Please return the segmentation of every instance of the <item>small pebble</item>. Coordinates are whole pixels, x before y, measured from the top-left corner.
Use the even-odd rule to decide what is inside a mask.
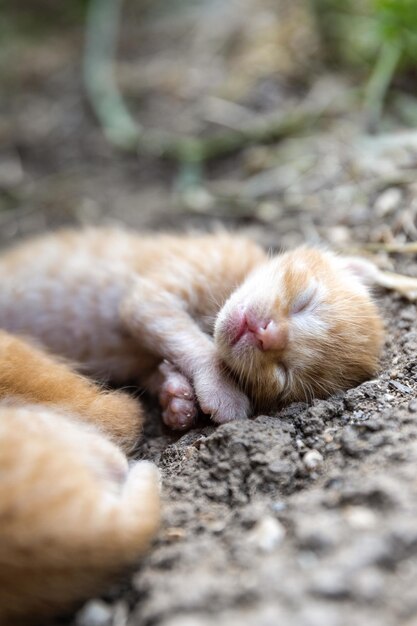
[[[258,205],[257,210],[257,216],[264,220],[264,221],[269,222],[277,220],[281,216],[283,212],[282,208],[278,205],[271,202],[263,202]]]
[[[204,212],[210,209],[213,205],[213,198],[209,192],[205,189],[201,187],[192,187],[184,193],[183,200],[186,206],[191,210],[197,212]]]
[[[357,410],[353,412],[353,418],[356,420],[362,421],[366,419],[366,416],[363,410]]]
[[[364,506],[352,506],[345,509],[344,514],[347,520],[352,527],[363,530],[371,529],[375,527],[377,523],[377,518],[372,510]]]
[[[111,606],[100,600],[90,600],[78,613],[76,619],[77,626],[111,626],[113,610]]]
[[[272,503],[271,506],[272,511],[276,513],[284,511],[287,507],[286,503],[282,501],[279,500]]]
[[[323,438],[324,438],[325,443],[332,443],[334,439],[334,437],[332,433],[330,432],[324,432]]]
[[[282,542],[286,533],[284,526],[272,516],[267,515],[261,518],[249,534],[249,542],[264,552],[270,552]]]
[[[408,405],[408,411],[412,413],[417,413],[417,399],[414,399],[410,401]]]
[[[351,234],[349,228],[342,226],[336,226],[328,229],[327,232],[328,239],[334,244],[344,244],[349,243]]]
[[[170,527],[166,529],[164,534],[166,539],[169,541],[174,541],[179,540],[184,538],[186,534],[185,530],[182,528],[174,527]]]
[[[375,213],[380,217],[384,217],[393,212],[397,208],[400,203],[402,198],[402,194],[400,190],[396,187],[391,187],[379,195],[374,205]]]
[[[331,570],[324,570],[316,572],[313,583],[310,589],[313,594],[327,599],[336,600],[346,599],[350,593],[349,584],[342,572]]]
[[[323,457],[319,451],[315,450],[310,450],[304,455],[303,460],[304,465],[308,471],[312,471],[320,469],[323,463]]]
[[[406,308],[402,310],[400,314],[400,318],[405,321],[414,322],[416,318],[416,309],[415,305]]]

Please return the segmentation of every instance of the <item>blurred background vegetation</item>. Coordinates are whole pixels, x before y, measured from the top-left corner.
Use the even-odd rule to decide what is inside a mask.
[[[141,227],[183,226],[217,219],[241,226],[267,225],[277,241],[278,225],[290,244],[305,236],[332,242],[352,238],[377,241],[413,239],[413,231],[392,226],[385,233],[374,212],[366,216],[373,227],[364,231],[362,213],[387,189],[396,189],[404,200],[413,187],[414,149],[417,144],[413,131],[407,133],[407,157],[388,158],[380,146],[387,146],[386,135],[399,138],[398,131],[417,127],[416,73],[417,61],[417,0],[182,0],[73,0],[64,4],[52,0],[0,1],[0,224],[2,240],[62,224],[118,219]],[[328,214],[329,203],[340,202],[341,195],[345,212]],[[358,218],[349,225],[346,211]],[[301,211],[308,226],[299,225]]]
[[[417,58],[417,0],[303,0],[295,0],[295,11],[290,2],[275,1],[276,19],[284,22],[281,31],[287,31],[287,41],[275,31],[275,39],[269,35],[267,45],[276,46],[275,55],[283,57],[282,66],[296,65],[299,53],[293,63],[287,59],[294,53],[294,39],[304,35],[305,52],[304,77],[300,71],[298,78],[308,80],[308,70],[317,70],[317,61],[328,67],[353,74],[366,85],[368,80],[367,99],[368,112],[377,122],[381,112],[382,102],[390,85],[412,90]],[[7,48],[55,34],[63,30],[84,28],[88,37],[88,8],[92,14],[90,28],[97,39],[109,37],[113,27],[116,39],[124,36],[119,24],[120,12],[125,10],[128,15],[143,16],[179,13],[192,9],[195,4],[184,0],[151,2],[147,0],[130,0],[124,3],[120,0],[74,0],[69,3],[57,3],[52,0],[34,0],[25,2],[13,3],[2,0],[0,7],[2,14],[0,29],[3,52],[3,62],[7,60]],[[311,29],[309,36],[315,40],[317,54],[310,57],[312,41],[307,42],[305,28]],[[262,14],[265,5],[272,11],[274,3],[261,2],[255,3]],[[224,41],[226,55],[231,41]],[[203,2],[198,3],[216,5],[216,0]],[[115,47],[112,62],[117,63]],[[234,3],[234,10],[239,11],[239,3]],[[309,23],[310,14],[314,19],[314,23]],[[269,56],[275,56],[272,48]],[[262,49],[261,36],[258,43]],[[414,123],[416,114],[411,116]],[[281,50],[287,45],[287,50]]]

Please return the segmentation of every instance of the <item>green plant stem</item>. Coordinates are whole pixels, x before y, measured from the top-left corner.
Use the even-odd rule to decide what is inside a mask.
[[[134,120],[126,107],[115,78],[114,65],[119,27],[122,0],[90,0],[87,14],[86,27],[86,35],[83,73],[85,89],[91,105],[99,121],[108,140],[120,148],[129,149],[134,149],[138,142],[141,131],[141,127]]]
[[[382,113],[383,103],[394,73],[401,58],[403,50],[401,44],[396,41],[386,41],[383,46],[367,86],[365,94],[365,102],[364,107],[366,119],[366,124],[369,132],[376,132],[377,127]]]

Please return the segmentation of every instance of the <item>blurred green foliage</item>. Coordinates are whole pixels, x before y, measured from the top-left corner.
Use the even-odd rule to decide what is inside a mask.
[[[389,41],[399,46],[404,55],[404,60],[408,60],[412,62],[417,62],[417,0],[375,0],[375,14],[377,22],[378,33],[382,44]]]
[[[368,65],[375,56],[378,45],[378,34],[373,13],[372,0],[310,0],[315,18],[321,44],[324,61],[331,66],[359,66]]]
[[[417,63],[417,0],[311,0],[323,46],[324,58],[332,65],[364,66],[365,68],[374,63],[380,52],[381,48],[387,42],[398,45],[402,49],[404,62]]]
[[[365,93],[365,117],[367,128],[373,132],[377,129],[382,112],[385,98],[394,78],[398,76],[406,76],[409,71],[417,69],[417,0],[311,0],[322,46],[324,60],[332,67],[354,70],[368,77]],[[407,89],[415,92],[414,81],[408,81]],[[407,106],[408,110],[407,117],[411,119],[409,114],[410,106],[408,101]],[[417,114],[413,113],[412,119],[417,120]]]

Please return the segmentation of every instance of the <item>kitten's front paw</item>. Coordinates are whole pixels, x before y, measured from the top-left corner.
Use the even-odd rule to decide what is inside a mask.
[[[179,372],[171,363],[164,361],[159,368],[160,373],[163,375],[164,379],[159,391],[159,400],[163,410],[162,417],[165,424],[174,429],[180,430],[184,430],[192,426],[197,412],[197,407],[193,387],[186,377]]]
[[[201,376],[200,380],[195,381],[196,394],[202,411],[206,414],[210,415],[212,420],[219,424],[225,423],[237,419],[244,419],[249,417],[251,408],[249,400],[246,395],[224,376],[219,375],[207,374],[207,377]]]

